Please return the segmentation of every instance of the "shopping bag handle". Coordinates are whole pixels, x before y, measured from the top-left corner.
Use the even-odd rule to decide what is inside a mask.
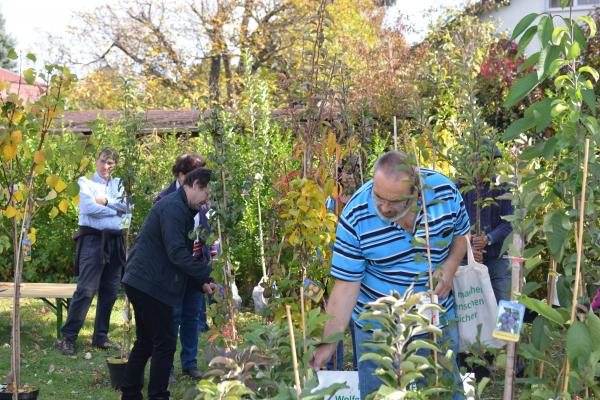
[[[475,261],[471,243],[470,240],[470,235],[466,236],[465,236],[467,243],[467,257],[468,265],[474,264],[477,261]]]

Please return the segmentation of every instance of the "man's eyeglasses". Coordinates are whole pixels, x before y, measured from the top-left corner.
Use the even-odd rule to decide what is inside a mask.
[[[396,209],[404,209],[408,207],[411,203],[414,198],[415,188],[413,185],[410,195],[401,196],[401,199],[392,201],[384,199],[379,196],[372,190],[372,196],[375,202],[380,205],[386,204],[390,207]]]

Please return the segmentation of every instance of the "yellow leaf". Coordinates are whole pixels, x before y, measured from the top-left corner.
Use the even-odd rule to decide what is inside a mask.
[[[44,172],[45,168],[43,164],[39,164],[35,166],[34,169],[35,174],[42,174]]]
[[[3,147],[3,156],[5,161],[9,161],[13,160],[16,156],[17,152],[16,151],[16,145],[12,144],[8,144]]]
[[[51,211],[50,212],[50,216],[51,218],[55,218],[58,215],[59,211],[56,207],[52,207]]]
[[[35,244],[36,240],[36,234],[37,230],[36,229],[32,227],[29,232],[28,237],[31,241],[32,245]]]
[[[67,187],[66,183],[62,180],[58,179],[60,180],[56,183],[55,188],[56,192],[60,193],[61,192]]]
[[[86,168],[88,165],[90,161],[88,158],[85,158],[81,160],[79,168],[79,172],[83,172]]]
[[[11,133],[11,142],[16,145],[21,144],[22,142],[22,133],[20,130],[16,130]]]
[[[63,212],[65,215],[68,209],[68,203],[66,199],[62,199],[59,203],[58,207],[62,213]]]
[[[60,179],[58,176],[54,175],[49,175],[46,179],[46,184],[47,184],[49,188],[53,189],[56,186]]]
[[[57,194],[55,190],[51,190],[46,196],[44,199],[45,201],[49,201],[55,199],[57,196]]]
[[[19,123],[23,116],[23,112],[17,111],[16,110],[13,114],[12,118],[12,122],[16,124]]]
[[[75,205],[79,204],[79,200],[80,200],[79,194],[78,194],[72,198],[72,200],[74,204]]]
[[[45,155],[43,152],[38,150],[38,151],[35,152],[34,157],[34,162],[39,165],[43,164],[46,160],[46,156]]]
[[[13,197],[15,201],[19,202],[23,201],[23,192],[19,190],[13,194]]]
[[[9,205],[4,211],[4,215],[8,218],[12,218],[16,216],[17,212],[17,210],[11,205]]]

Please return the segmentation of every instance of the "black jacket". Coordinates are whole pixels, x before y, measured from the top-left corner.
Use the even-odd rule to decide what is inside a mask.
[[[187,281],[190,277],[195,279],[199,285],[209,282],[211,269],[207,262],[195,259],[192,255],[192,249],[193,241],[189,238],[189,234],[193,229],[195,211],[190,209],[187,204],[187,198],[184,190],[182,188],[167,196],[152,207],[134,243],[126,265],[123,283],[137,289],[166,304],[174,306],[179,303],[184,292]]]

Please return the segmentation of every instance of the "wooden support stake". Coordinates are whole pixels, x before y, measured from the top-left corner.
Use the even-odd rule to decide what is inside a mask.
[[[262,223],[262,214],[260,200],[260,194],[261,193],[257,192],[257,198],[258,216],[259,238],[260,251],[260,255],[263,277],[267,276],[266,262],[265,255],[265,250],[263,234]]]
[[[290,336],[290,342],[292,353],[292,357],[294,373],[295,383],[297,396],[295,397],[299,400],[301,393],[301,388],[299,371],[297,354],[296,349],[295,339],[290,306],[286,304],[286,311],[288,323],[289,332]]]
[[[305,354],[307,351],[306,327],[305,313],[306,301],[304,294],[304,282],[306,279],[306,268],[302,266],[302,281],[300,287],[300,292],[301,324],[303,343],[303,350]]]
[[[421,200],[421,207],[423,215],[426,235],[426,247],[428,264],[429,286],[429,291],[430,301],[433,305],[434,299],[433,270],[431,256],[431,248],[430,243],[428,219],[426,202],[424,193],[425,189],[421,179],[419,155],[413,140],[413,149],[415,156],[417,167],[418,184]],[[438,355],[436,351],[433,351],[433,359],[437,367],[438,361]],[[435,369],[436,379],[436,384],[437,386],[439,378],[437,368]],[[437,343],[437,338],[435,333],[432,333],[432,340]]]
[[[581,277],[581,268],[583,248],[583,233],[584,225],[586,192],[588,168],[589,152],[590,139],[586,136],[584,155],[584,167],[582,183],[582,188],[580,202],[579,218],[577,232],[578,236],[576,241],[577,247],[575,282],[573,286],[573,294],[569,324],[575,323],[576,317],[576,309],[579,292],[578,294]],[[568,357],[565,357],[565,371],[562,392],[567,393],[568,391],[570,366],[569,364]]]
[[[547,284],[547,304],[552,307],[553,303],[556,279],[557,263],[555,259],[551,256],[550,263],[550,270],[548,276],[549,278]],[[538,376],[541,380],[543,378],[545,365],[543,362],[540,362]]]
[[[397,134],[397,119],[396,115],[394,115],[393,120],[393,129],[394,147],[394,151],[398,151]]]

